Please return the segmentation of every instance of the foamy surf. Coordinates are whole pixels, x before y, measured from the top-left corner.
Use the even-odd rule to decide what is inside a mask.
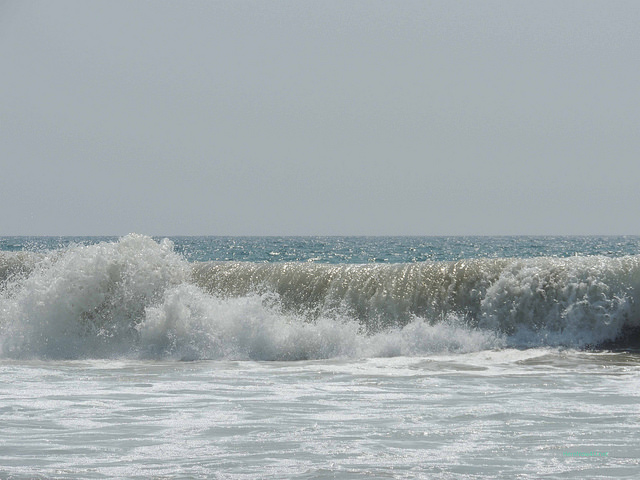
[[[640,256],[509,259],[479,259],[454,262],[426,262],[390,265],[228,262],[190,263],[176,253],[170,240],[158,242],[142,235],[129,235],[117,241],[75,246],[39,254],[21,253],[3,254],[0,264],[0,354],[4,357],[33,358],[146,358],[292,360],[349,357],[412,356],[439,353],[463,353],[508,347],[564,346],[582,348],[618,340],[625,332],[640,327],[637,300],[640,283]]]

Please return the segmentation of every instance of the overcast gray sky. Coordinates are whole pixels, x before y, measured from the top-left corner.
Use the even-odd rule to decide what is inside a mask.
[[[629,234],[640,234],[640,1],[606,1],[125,1],[0,1],[0,235],[118,235],[134,232],[156,235],[272,235]]]

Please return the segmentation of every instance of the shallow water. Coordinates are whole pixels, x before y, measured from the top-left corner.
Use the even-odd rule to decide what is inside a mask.
[[[548,349],[504,350],[455,355],[286,362],[217,361],[169,362],[110,360],[51,362],[20,362],[5,360],[0,365],[1,389],[0,476],[16,478],[35,476],[58,478],[473,478],[636,478],[640,470],[637,446],[640,387],[640,355],[624,353],[594,353]]]

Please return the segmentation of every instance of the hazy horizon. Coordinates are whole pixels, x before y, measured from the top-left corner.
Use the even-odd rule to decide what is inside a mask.
[[[640,56],[640,3],[628,1],[505,2],[361,1],[78,2],[0,1],[0,139],[1,185],[0,236],[122,236],[132,232],[156,236],[339,236],[638,235],[640,228],[630,219],[640,203],[637,181],[640,176]]]

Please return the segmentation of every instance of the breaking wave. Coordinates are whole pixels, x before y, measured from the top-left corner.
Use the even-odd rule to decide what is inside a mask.
[[[636,301],[640,286],[640,256],[509,259],[477,259],[452,262],[426,262],[406,264],[344,264],[217,262],[190,263],[175,252],[169,239],[158,242],[142,235],[129,235],[116,242],[71,247],[46,253],[0,252],[0,356],[27,358],[107,358],[124,356],[142,358],[290,360],[338,357],[364,357],[466,352],[507,347],[567,346],[578,349],[622,342],[636,346],[630,333],[640,329],[640,312]]]

